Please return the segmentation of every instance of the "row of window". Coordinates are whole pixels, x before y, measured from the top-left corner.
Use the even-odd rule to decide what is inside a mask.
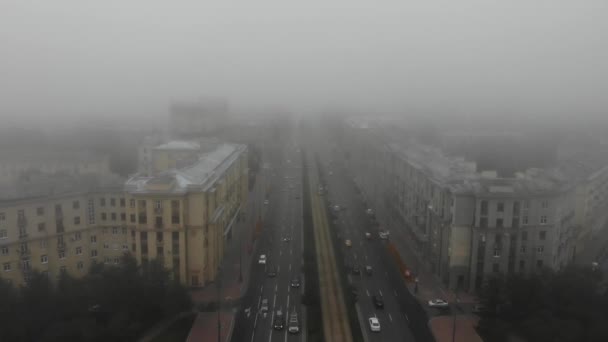
[[[45,213],[45,207],[36,207],[36,214],[39,216],[43,216]],[[55,213],[58,214],[62,213],[62,204],[55,204]],[[80,209],[80,201],[72,201],[72,209]],[[22,218],[25,217],[25,210],[21,208],[18,212],[18,218]],[[0,212],[0,221],[6,221],[6,215],[4,212]],[[116,205],[116,198],[110,198],[110,206],[115,207]],[[125,201],[124,197],[119,199],[120,207],[125,207]],[[100,198],[100,206],[106,206],[106,198]]]
[[[480,217],[480,222],[479,224],[481,228],[488,228],[488,217]],[[497,218],[495,221],[495,228],[504,228],[504,218]],[[539,218],[539,225],[546,225],[548,222],[548,217],[545,215],[541,215]],[[518,217],[512,219],[511,224],[511,228],[519,228],[519,224],[520,222]],[[530,224],[528,216],[523,216],[521,221],[522,225],[528,225]]]
[[[493,256],[496,257],[500,257],[502,252],[502,249],[498,247],[497,246],[494,250]],[[536,248],[536,252],[540,255],[542,255],[544,252],[544,246],[537,246]],[[527,246],[523,245],[524,246],[520,246],[520,252],[522,253],[526,253],[527,249]]]
[[[0,229],[0,239],[8,239],[8,233],[7,229]],[[38,232],[42,232],[46,230],[46,223],[38,223]],[[24,228],[19,228],[19,237],[23,237],[27,235]],[[76,225],[80,224],[80,217],[74,217],[74,224]],[[80,240],[81,236],[81,232],[76,232],[74,239]],[[112,234],[118,234],[118,227],[114,227],[112,230]],[[127,228],[122,228],[122,234],[127,234]],[[58,233],[63,233],[63,226],[60,230],[58,227]],[[103,228],[103,233],[106,234],[107,232],[107,228]]]
[[[489,204],[487,200],[482,200],[480,207],[481,215],[487,215],[489,210]],[[500,213],[504,213],[505,209],[505,202],[496,202],[496,212]],[[513,216],[519,216],[520,208],[520,202],[513,202]],[[541,209],[549,209],[549,200],[541,200]],[[530,201],[526,200],[527,201],[523,201],[523,209],[525,210],[529,209],[530,205]]]
[[[493,263],[492,268],[492,272],[497,273],[501,272],[500,271],[500,264],[498,263]],[[542,259],[538,259],[537,261],[536,259],[536,265],[537,269],[541,269],[544,265],[544,261]],[[521,272],[525,271],[525,262],[524,260],[520,260],[519,263],[519,269]]]
[[[9,262],[5,262],[7,263],[3,263],[3,270],[4,272],[8,272],[12,271],[12,264]],[[77,269],[79,270],[83,270],[84,268],[84,262],[80,261],[77,264]],[[104,262],[105,264],[109,264],[112,262],[112,258],[108,257],[104,257]],[[25,262],[27,263],[22,263],[22,267],[25,269],[29,270],[29,261]],[[65,266],[60,266],[60,271],[61,273],[65,273],[67,271],[67,267]],[[117,258],[113,258],[113,263],[115,264],[119,264],[120,262],[120,258],[116,257]],[[48,271],[44,271],[41,273],[48,275]],[[41,263],[44,264],[48,263],[48,259],[44,262]]]

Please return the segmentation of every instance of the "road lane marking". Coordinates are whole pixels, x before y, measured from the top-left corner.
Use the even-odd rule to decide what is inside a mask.
[[[409,316],[408,318],[407,314],[404,313],[404,316],[407,322],[409,323]]]
[[[383,296],[382,292],[380,289],[379,292],[380,296]]]
[[[370,294],[369,290],[366,289],[366,293],[369,298]]]
[[[391,315],[389,312],[388,317],[389,315],[389,319],[392,323],[393,320]]]
[[[259,311],[260,308],[262,296],[260,294],[258,301],[258,306],[257,307]]]
[[[290,255],[294,254],[293,253],[293,250],[291,248],[290,250]]]
[[[277,292],[278,284],[276,284],[275,287],[275,292]]]
[[[282,253],[282,252],[281,249],[279,254],[281,257]]]
[[[364,255],[365,260],[367,261],[368,259],[367,255]]]
[[[277,274],[280,273],[280,266],[278,266],[277,270]]]
[[[292,265],[290,263],[289,266],[289,271],[291,272]]]
[[[260,293],[263,293],[263,284],[260,288]]]
[[[287,301],[286,310],[285,309],[286,313],[290,310],[289,309],[290,297],[288,293],[287,297]]]
[[[354,254],[354,259],[357,260],[357,256],[358,255]]]

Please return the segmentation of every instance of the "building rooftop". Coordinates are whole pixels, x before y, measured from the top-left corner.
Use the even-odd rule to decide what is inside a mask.
[[[129,179],[125,184],[125,190],[131,193],[185,193],[191,190],[209,190],[215,182],[246,148],[246,145],[230,144],[220,144],[214,149],[208,152],[201,154],[196,162],[188,166],[177,169],[173,169],[162,173],[156,176],[147,177],[136,175]]]
[[[153,149],[158,150],[172,150],[177,151],[181,150],[196,151],[200,150],[201,146],[199,142],[193,141],[174,140],[158,146]]]

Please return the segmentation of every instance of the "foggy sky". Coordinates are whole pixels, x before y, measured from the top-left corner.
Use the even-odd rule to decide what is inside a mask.
[[[166,114],[169,102],[203,96],[226,97],[234,107],[282,105],[297,110],[317,110],[331,105],[382,111],[423,112],[450,114],[512,114],[573,116],[606,114],[608,97],[608,0],[524,0],[312,1],[204,1],[107,0],[101,1],[71,0],[0,0],[0,117],[5,118],[24,118],[92,116],[118,117],[122,115],[160,117]]]

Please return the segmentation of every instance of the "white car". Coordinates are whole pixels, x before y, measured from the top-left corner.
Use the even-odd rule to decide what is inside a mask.
[[[431,299],[433,300],[429,300],[428,303],[429,307],[438,308],[446,308],[449,306],[448,302],[442,299]]]
[[[370,317],[369,319],[369,323],[371,331],[374,332],[379,332],[381,331],[381,327],[379,321],[377,317]]]
[[[263,299],[261,303],[260,310],[261,314],[262,312],[263,314],[268,312],[268,299]]]
[[[388,239],[389,234],[386,232],[379,232],[379,235],[380,239],[386,240],[387,239]]]
[[[264,264],[265,266],[267,259],[265,254],[261,254],[263,255],[260,255],[258,263],[260,264]]]

